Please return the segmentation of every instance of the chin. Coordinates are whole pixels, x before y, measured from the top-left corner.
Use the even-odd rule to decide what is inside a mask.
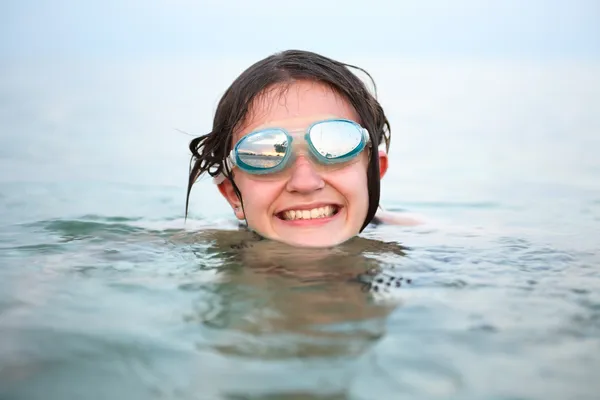
[[[343,243],[352,237],[340,237],[334,238],[330,235],[324,234],[314,234],[312,235],[300,235],[293,237],[289,236],[284,238],[282,237],[275,239],[276,240],[287,244],[292,246],[299,247],[324,248],[327,248],[336,246]]]

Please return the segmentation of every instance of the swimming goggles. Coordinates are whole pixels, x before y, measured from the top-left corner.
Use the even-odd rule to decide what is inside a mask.
[[[307,148],[308,152],[319,166],[332,166],[350,161],[362,152],[364,148],[371,145],[369,134],[367,130],[354,121],[343,119],[330,119],[316,122],[305,129],[290,131],[280,128],[268,128],[249,133],[238,141],[226,159],[227,166],[231,169],[237,167],[250,174],[257,175],[275,174],[285,169],[292,159],[292,147],[295,138],[304,136],[306,147],[299,140],[294,147]],[[224,176],[215,177],[215,183],[220,183],[224,180]]]

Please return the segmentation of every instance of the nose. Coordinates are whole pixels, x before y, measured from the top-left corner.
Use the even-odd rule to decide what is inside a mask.
[[[294,162],[294,163],[291,167],[291,175],[287,183],[286,188],[289,192],[308,193],[324,188],[325,183],[321,176],[316,171],[310,161],[306,159],[302,154]]]

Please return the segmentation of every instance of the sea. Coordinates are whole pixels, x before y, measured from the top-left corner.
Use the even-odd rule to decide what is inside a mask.
[[[0,65],[0,400],[129,399],[323,400],[404,399],[519,400],[594,400],[600,391],[600,63],[591,61],[427,60],[357,56],[346,61],[363,67],[375,77],[377,94],[392,126],[389,170],[382,182],[381,204],[387,211],[406,213],[423,221],[417,226],[374,225],[343,245],[325,250],[294,248],[259,238],[242,228],[210,179],[202,177],[192,190],[188,219],[183,218],[192,137],[209,132],[217,102],[231,81],[256,59],[233,57],[126,60],[48,59],[41,62],[8,62]]]

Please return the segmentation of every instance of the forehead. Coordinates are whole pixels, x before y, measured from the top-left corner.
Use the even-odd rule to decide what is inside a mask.
[[[327,85],[310,81],[297,81],[292,83],[288,83],[274,86],[256,98],[250,109],[246,120],[235,133],[234,140],[237,140],[246,134],[261,128],[274,127],[284,128],[289,130],[307,127],[315,121],[332,118],[339,118],[348,119],[360,123],[358,115],[353,106],[344,98]]]

